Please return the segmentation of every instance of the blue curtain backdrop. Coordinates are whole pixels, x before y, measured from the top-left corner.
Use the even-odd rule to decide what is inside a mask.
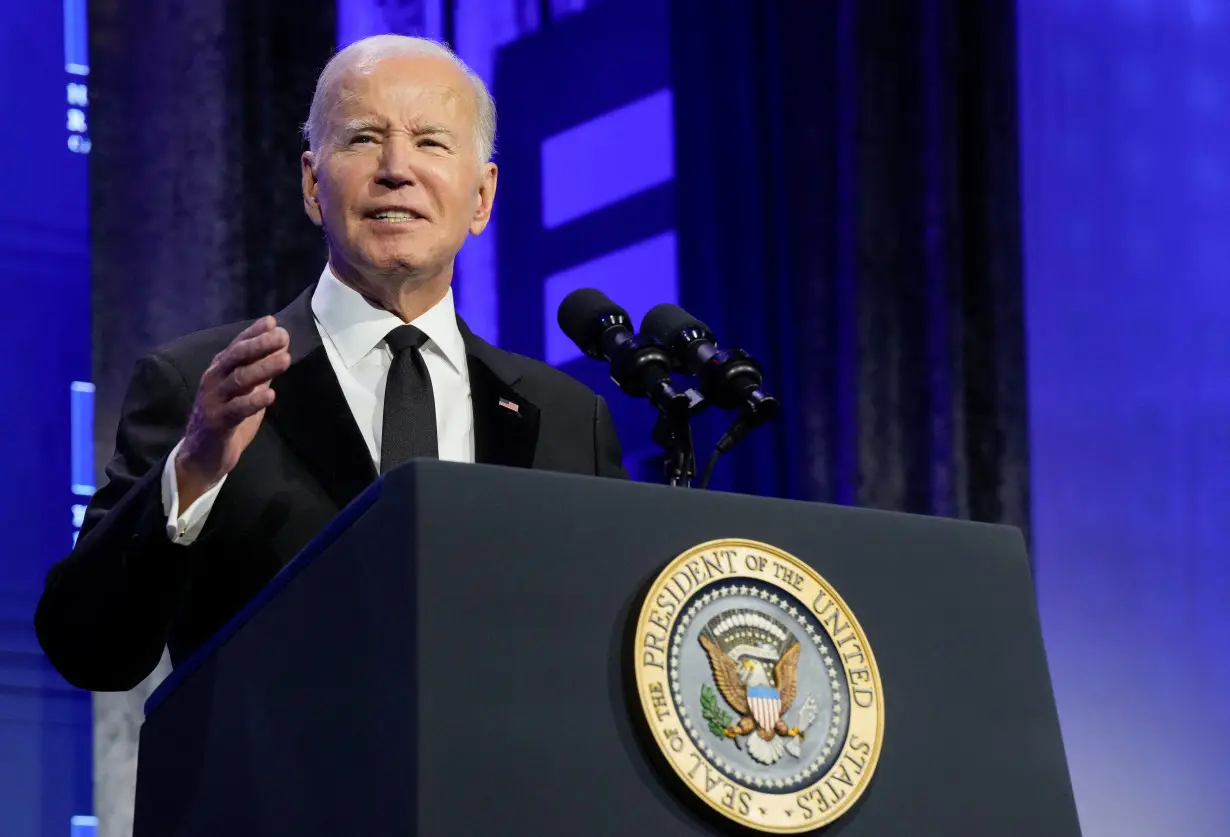
[[[1028,468],[1016,141],[1014,8],[1012,3],[910,2],[744,3],[737,0],[674,0],[672,22],[679,164],[681,291],[685,306],[768,362],[769,377],[788,405],[782,420],[745,446],[714,484],[741,491],[1011,523],[1029,531]]]

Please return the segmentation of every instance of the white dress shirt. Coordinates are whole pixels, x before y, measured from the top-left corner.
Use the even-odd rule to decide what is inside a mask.
[[[383,339],[391,330],[403,324],[399,317],[374,305],[356,291],[343,284],[326,265],[312,298],[311,306],[324,349],[377,471],[380,467],[384,390],[393,354]],[[437,305],[412,322],[429,338],[421,350],[431,380],[434,397],[439,457],[445,461],[474,462],[473,412],[465,345],[457,324],[451,288]],[[213,486],[187,509],[180,512],[174,462],[183,441],[169,455],[162,477],[162,505],[167,518],[167,536],[175,543],[188,546],[198,537],[226,478]]]

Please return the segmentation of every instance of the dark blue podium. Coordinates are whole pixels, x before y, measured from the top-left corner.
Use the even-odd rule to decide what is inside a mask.
[[[648,584],[668,561],[696,544],[719,538],[748,538],[773,544],[803,560],[842,592],[874,647],[887,698],[883,748],[872,782],[855,807],[827,830],[845,837],[904,835],[1071,836],[1079,831],[1023,539],[1015,529],[924,517],[486,466],[414,461],[376,482],[195,657],[177,669],[150,699],[140,741],[135,837],[337,837],[341,835],[585,835],[591,837],[749,833],[699,807],[647,744],[629,683],[629,628]]]

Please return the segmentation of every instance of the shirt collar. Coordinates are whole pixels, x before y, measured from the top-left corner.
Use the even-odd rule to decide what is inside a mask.
[[[373,304],[357,291],[342,283],[326,264],[312,298],[312,310],[326,337],[332,342],[345,366],[350,369],[381,343],[392,329],[403,324],[399,317]],[[460,373],[464,374],[466,367],[465,345],[457,323],[451,286],[443,298],[434,306],[411,323],[425,333],[430,341],[423,347],[428,350],[435,349]]]

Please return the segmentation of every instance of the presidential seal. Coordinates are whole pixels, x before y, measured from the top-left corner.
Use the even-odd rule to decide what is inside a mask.
[[[721,540],[700,545],[674,559],[658,576],[648,593],[636,624],[633,652],[637,688],[648,727],[664,758],[690,790],[723,815],[750,828],[769,833],[802,833],[827,824],[846,813],[867,788],[880,754],[884,724],[883,694],[879,675],[868,641],[850,609],[828,583],[797,558],[766,544],[743,540]]]

